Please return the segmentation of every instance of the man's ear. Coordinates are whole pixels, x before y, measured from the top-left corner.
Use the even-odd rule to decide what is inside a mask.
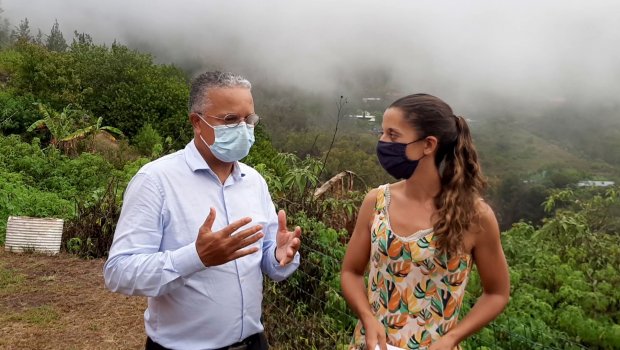
[[[199,129],[200,125],[200,119],[196,113],[192,112],[189,115],[189,120],[191,124],[194,131],[197,131]]]

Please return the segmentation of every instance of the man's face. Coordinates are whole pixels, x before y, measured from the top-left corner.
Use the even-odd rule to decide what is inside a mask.
[[[209,102],[204,111],[200,111],[203,117],[211,126],[224,125],[224,121],[217,118],[222,118],[228,114],[235,114],[244,118],[254,113],[254,107],[252,95],[249,89],[241,87],[233,87],[231,88],[216,88],[208,89],[206,96]],[[194,130],[194,134],[197,139],[201,135],[209,145],[213,144],[215,138],[213,129],[203,122],[200,119],[195,113],[190,116]]]

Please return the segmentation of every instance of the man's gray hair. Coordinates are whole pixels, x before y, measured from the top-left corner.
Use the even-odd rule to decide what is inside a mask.
[[[209,102],[206,96],[208,89],[213,88],[230,88],[239,87],[251,89],[251,84],[247,79],[242,76],[227,72],[211,71],[213,72],[206,72],[193,79],[191,83],[189,101],[188,105],[189,113],[195,112],[202,113],[207,106]]]

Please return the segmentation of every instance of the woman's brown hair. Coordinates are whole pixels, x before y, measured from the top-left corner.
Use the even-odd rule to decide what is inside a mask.
[[[472,221],[477,214],[476,203],[486,185],[478,160],[477,152],[473,144],[470,131],[466,121],[463,117],[454,115],[450,106],[439,98],[426,94],[414,94],[398,99],[389,108],[396,108],[402,111],[406,120],[420,133],[419,137],[435,136],[438,141],[435,162],[440,169],[441,189],[435,200],[437,211],[433,226],[438,248],[442,251],[450,255],[462,252],[463,233],[468,230]]]

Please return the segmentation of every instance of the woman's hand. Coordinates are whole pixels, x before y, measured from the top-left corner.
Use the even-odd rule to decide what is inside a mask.
[[[454,350],[457,346],[458,344],[456,340],[448,334],[446,334],[437,341],[432,344],[429,348],[429,350]]]
[[[386,335],[385,329],[381,323],[377,319],[373,317],[368,318],[362,321],[365,332],[365,338],[366,350],[375,350],[378,344],[380,350],[387,350]]]

